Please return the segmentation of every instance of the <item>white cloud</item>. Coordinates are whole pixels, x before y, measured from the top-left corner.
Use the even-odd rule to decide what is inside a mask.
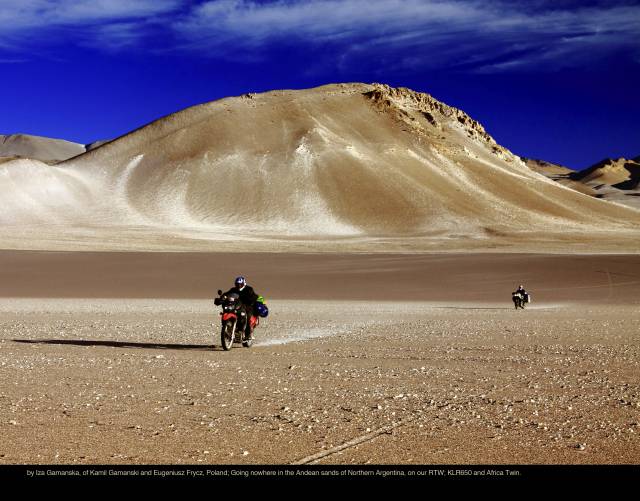
[[[38,29],[40,35],[46,34],[48,30],[52,30],[66,27],[75,30],[66,32],[69,37],[86,41],[91,34],[95,34],[95,42],[102,42],[104,48],[124,46],[124,40],[133,41],[134,26],[143,27],[150,19],[175,11],[183,3],[179,0],[0,0],[0,47],[23,51],[34,41],[34,30]]]
[[[135,47],[144,35],[138,23],[128,22],[123,23],[112,23],[104,25],[99,25],[95,27],[88,33],[84,35],[84,39],[80,43],[84,46],[97,48],[105,50],[118,51],[128,47]]]
[[[104,21],[116,21],[125,19],[140,18],[166,13],[176,9],[181,5],[180,0],[3,0],[0,4],[0,32],[17,31],[26,27],[43,26],[71,25]]]
[[[640,57],[640,6],[629,3],[591,2],[589,7],[574,7],[581,2],[541,1],[531,4],[501,0],[271,0],[0,0],[0,56],[10,59],[35,43],[46,44],[58,38],[94,48],[113,50],[138,47],[146,39],[159,34],[153,45],[160,50],[180,50],[206,57],[225,57],[237,60],[256,60],[272,49],[303,48],[320,60],[328,53],[344,68],[376,63],[396,69],[445,67],[484,72],[517,71],[534,62],[543,62],[550,68],[571,64],[588,64],[589,57],[605,57],[613,50],[627,51],[634,58]],[[66,27],[61,37],[47,37],[50,31]]]
[[[176,23],[175,27],[181,33],[191,38],[208,37],[209,41],[215,41],[216,36],[238,38],[238,42],[248,45],[257,45],[266,41],[294,37],[320,42],[345,39],[370,33],[377,34],[388,32],[397,34],[416,27],[452,23],[474,23],[487,17],[476,5],[452,1],[399,0],[349,0],[279,1],[268,3],[259,3],[241,0],[213,0],[199,5],[185,18]]]
[[[281,44],[295,44],[313,48],[328,44],[341,54],[342,65],[361,57],[389,58],[396,65],[421,64],[428,67],[457,66],[463,61],[487,71],[508,71],[520,68],[536,54],[550,64],[567,64],[575,53],[601,53],[614,46],[640,52],[640,6],[626,5],[579,8],[540,8],[524,11],[522,6],[498,0],[317,0],[313,1],[295,0],[260,3],[248,0],[211,0],[198,5],[187,15],[174,23],[174,29],[194,48],[214,49],[218,57],[230,53],[234,56],[266,50]]]
[[[85,0],[71,1],[64,0],[56,2],[59,5],[56,11],[60,19],[71,23],[81,21],[93,21],[136,18],[140,18],[162,14],[174,10],[179,7],[182,2],[178,0]]]

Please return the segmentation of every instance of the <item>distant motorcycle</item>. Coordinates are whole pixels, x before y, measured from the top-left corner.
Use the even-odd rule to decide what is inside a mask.
[[[519,308],[523,309],[525,308],[525,304],[530,302],[530,297],[528,293],[513,292],[512,295],[512,299],[514,303],[515,309]]]
[[[221,290],[218,290],[218,298],[215,298],[214,303],[222,308],[221,314],[221,343],[224,350],[226,351],[230,350],[234,342],[242,343],[243,346],[249,348],[253,343],[253,339],[246,336],[246,326],[248,321],[250,326],[250,333],[252,334],[254,329],[259,323],[259,317],[255,315],[251,315],[249,319],[237,293],[223,294]]]

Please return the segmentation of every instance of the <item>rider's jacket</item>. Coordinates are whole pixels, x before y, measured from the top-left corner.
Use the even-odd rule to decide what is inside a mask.
[[[254,305],[258,297],[251,286],[247,285],[241,290],[237,287],[233,287],[225,293],[228,294],[234,293],[238,294],[243,305],[250,307]]]

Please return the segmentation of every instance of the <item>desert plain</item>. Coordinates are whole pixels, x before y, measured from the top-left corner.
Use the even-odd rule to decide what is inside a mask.
[[[0,260],[0,464],[637,464],[640,459],[640,255],[584,254],[512,254],[160,253],[101,253],[1,251]],[[220,348],[218,312],[212,300],[218,288],[225,288],[241,272],[267,300],[271,313],[257,329],[254,347],[235,346],[227,353]],[[532,302],[523,310],[515,310],[509,293],[521,283],[532,293]]]

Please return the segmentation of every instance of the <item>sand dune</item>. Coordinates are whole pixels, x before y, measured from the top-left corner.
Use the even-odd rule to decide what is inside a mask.
[[[175,113],[55,167],[24,159],[0,164],[0,191],[2,195],[0,242],[3,248],[66,249],[139,249],[352,250],[510,249],[579,245],[637,251],[640,240],[640,212],[603,202],[567,189],[528,169],[521,159],[497,144],[476,120],[426,94],[374,84],[338,84],[300,91],[280,91],[223,99]]]
[[[72,158],[85,152],[85,146],[81,144],[59,139],[55,139],[24,134],[13,134],[11,135],[0,135],[0,157],[8,158],[17,157],[33,159],[45,162],[54,163]]]

